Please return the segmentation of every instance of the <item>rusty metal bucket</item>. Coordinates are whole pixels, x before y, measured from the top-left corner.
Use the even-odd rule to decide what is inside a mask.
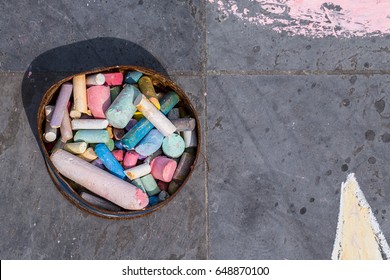
[[[189,173],[184,181],[175,193],[170,196],[165,200],[153,206],[148,207],[142,210],[124,210],[116,212],[106,210],[93,205],[82,198],[79,193],[80,186],[60,174],[51,161],[43,139],[43,135],[45,123],[45,106],[54,103],[62,84],[71,80],[75,75],[70,76],[61,80],[50,87],[43,96],[38,109],[37,117],[39,144],[45,160],[47,168],[51,177],[57,188],[63,196],[75,206],[84,211],[99,217],[110,219],[130,219],[140,217],[151,213],[158,210],[172,201],[178,194],[181,189],[185,186],[193,171],[197,163],[200,151],[201,131],[198,114],[183,90],[170,79],[153,70],[141,67],[133,66],[113,66],[111,67],[106,67],[83,72],[77,74],[85,74],[87,75],[99,73],[138,71],[143,73],[151,77],[157,87],[163,88],[167,91],[175,91],[180,97],[181,104],[186,110],[190,116],[196,120],[196,129],[198,141],[198,148],[196,149],[195,160]]]

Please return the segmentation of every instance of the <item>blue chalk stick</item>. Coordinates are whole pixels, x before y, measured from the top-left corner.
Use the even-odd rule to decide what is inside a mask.
[[[108,148],[105,144],[97,144],[95,148],[95,152],[100,160],[103,162],[104,166],[108,169],[110,173],[122,179],[124,179],[126,176],[124,172],[124,170],[121,164],[117,161]]]
[[[150,196],[149,199],[149,205],[147,206],[153,206],[157,204],[158,204],[159,200],[158,196]]]
[[[130,71],[126,74],[125,79],[125,83],[129,84],[133,84],[138,83],[138,81],[143,75],[143,73],[136,71]]]
[[[124,148],[122,143],[121,140],[115,140],[114,144],[115,142],[115,147],[120,150],[123,150]]]
[[[135,124],[122,138],[122,142],[125,149],[130,150],[136,146],[154,127],[152,123],[144,117]],[[179,97],[177,93],[173,92],[167,92],[160,102],[161,107],[160,110],[164,115],[168,114],[171,109],[179,102]]]
[[[158,150],[161,146],[163,142],[164,136],[156,129],[152,129],[141,141],[134,150],[139,154],[143,156],[148,156],[152,154]]]

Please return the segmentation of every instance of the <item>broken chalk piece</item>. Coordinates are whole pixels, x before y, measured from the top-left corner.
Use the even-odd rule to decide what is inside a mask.
[[[112,139],[113,139],[113,131],[112,127],[108,126],[106,129],[109,135],[109,138]]]
[[[109,141],[104,144],[107,146],[110,151],[113,151],[115,147],[115,143],[113,139],[109,139]]]
[[[180,186],[180,184],[179,183],[175,181],[171,181],[169,184],[168,189],[168,193],[171,195],[175,193],[178,189]]]
[[[54,106],[48,105],[49,106],[45,106],[45,114],[46,118],[45,127],[45,131],[44,135],[43,135],[46,142],[52,142],[56,140],[57,136],[57,128],[52,128],[50,124],[50,122],[52,115],[54,111]]]
[[[169,197],[169,195],[167,191],[161,191],[158,195],[159,200],[160,202],[163,201]]]
[[[147,134],[154,128],[153,124],[146,118],[143,118],[135,124],[122,138],[122,142],[125,148],[129,150],[135,147],[145,136]],[[179,97],[177,93],[171,91],[171,92],[167,93],[161,101],[161,112],[166,115],[179,101]]]
[[[106,129],[108,125],[108,121],[105,119],[76,119],[71,121],[71,125],[73,130],[90,129]]]
[[[133,103],[135,97],[141,94],[138,89],[130,85],[126,85],[114,101],[106,111],[105,114],[107,119],[112,126],[116,128],[124,128],[128,123],[133,116],[137,109],[136,108]]]
[[[184,181],[188,175],[190,171],[195,159],[194,155],[191,154],[187,152],[184,152],[178,164],[175,172],[173,176],[173,180],[180,182]]]
[[[88,144],[84,142],[77,142],[75,143],[66,143],[64,146],[64,150],[65,150],[73,154],[81,154],[85,152],[87,148]]]
[[[107,130],[93,130],[90,129],[86,130],[79,130],[75,133],[74,138],[74,142],[83,141],[89,143],[106,143],[110,141],[109,135]]]
[[[145,164],[138,165],[124,171],[125,175],[131,180],[133,180],[137,178],[139,178],[148,174],[151,172],[151,168],[149,164],[147,163],[143,163]]]
[[[176,169],[177,165],[176,161],[173,160],[163,156],[159,156],[152,160],[150,164],[151,168],[151,173],[154,178],[164,182],[169,182],[171,181]]]
[[[97,207],[101,208],[105,210],[116,212],[121,211],[121,208],[118,206],[104,199],[99,197],[85,192],[81,192],[80,196],[89,203]]]
[[[95,148],[95,152],[96,154],[103,163],[110,173],[118,177],[119,178],[123,179],[125,178],[125,174],[123,168],[120,163],[119,163],[105,144],[97,144]]]
[[[143,75],[143,73],[136,71],[130,71],[126,74],[125,79],[125,83],[130,84],[136,84]]]
[[[157,204],[158,204],[159,200],[158,196],[150,196],[149,198],[149,202],[148,206],[153,206]]]
[[[78,155],[78,157],[89,162],[93,161],[97,159],[97,156],[92,147],[88,147],[84,153]]]
[[[122,85],[123,79],[123,74],[120,72],[116,72],[112,73],[108,73],[104,74],[106,84],[110,86],[117,86]]]
[[[124,129],[117,128],[113,128],[113,138],[116,140],[121,140],[125,133]]]
[[[155,180],[151,174],[149,174],[140,178],[144,187],[148,195],[151,196],[158,194],[160,191],[160,189],[157,184]]]
[[[116,204],[125,209],[132,210],[139,210],[144,208],[149,202],[147,195],[135,186],[108,173],[89,163],[63,150],[58,150],[50,156],[50,158],[56,169],[64,176],[84,187],[94,193]]]
[[[70,83],[63,83],[61,87],[59,94],[57,98],[55,107],[50,123],[51,127],[55,128],[59,128],[61,125],[64,113],[67,108],[68,102],[69,102],[72,91],[72,84]]]
[[[180,119],[175,119],[170,121],[175,125],[176,129],[176,131],[180,132],[181,131],[191,131],[195,129],[196,123],[195,119],[191,118],[178,118]]]
[[[124,155],[124,151],[122,150],[114,150],[111,152],[115,158],[118,162],[122,162],[123,160]]]
[[[136,166],[139,156],[139,154],[137,152],[133,151],[127,151],[124,157],[123,161],[123,165],[124,169],[128,169],[133,167]]]
[[[88,107],[91,111],[92,114],[95,118],[106,119],[105,112],[109,107],[111,103],[110,90],[111,89],[107,86],[93,86],[89,88],[88,87],[87,92]]]
[[[140,189],[145,193],[146,193],[146,191],[144,187],[140,178],[137,178],[133,180],[132,179],[131,183]]]
[[[86,78],[84,74],[80,75],[77,75],[73,77],[73,91],[74,109],[79,112],[82,113],[86,113],[88,109],[87,104],[87,96],[86,89],[87,91],[86,82]]]
[[[73,138],[73,134],[71,126],[71,123],[69,115],[68,110],[65,110],[64,113],[60,129],[61,134],[61,138],[63,142],[67,142],[69,140]]]
[[[103,74],[99,73],[98,74],[88,75],[86,78],[86,85],[89,86],[96,86],[103,85],[105,82],[105,76]]]
[[[176,131],[176,128],[166,116],[160,111],[142,94],[135,99],[134,104],[137,108],[155,127],[157,129],[165,136],[168,136],[172,134]]]
[[[162,149],[165,155],[170,156],[168,157],[176,158],[180,157],[183,153],[185,149],[185,143],[181,136],[177,134],[172,134],[172,135],[165,137],[162,143]]]
[[[157,97],[151,78],[147,76],[144,76],[139,79],[138,83],[140,90],[149,100],[159,111],[160,109],[160,104]]]
[[[143,156],[148,156],[152,154],[158,150],[161,146],[163,142],[164,137],[163,136],[157,129],[152,129],[141,141],[137,146],[135,149],[137,153]]]
[[[185,143],[185,147],[188,148],[197,147],[198,143],[197,142],[197,135],[195,130],[191,130],[193,131],[182,131],[181,134],[182,138],[183,138]]]
[[[170,185],[166,182],[160,181],[158,181],[157,185],[158,185],[161,191],[167,191],[168,189],[168,185]]]

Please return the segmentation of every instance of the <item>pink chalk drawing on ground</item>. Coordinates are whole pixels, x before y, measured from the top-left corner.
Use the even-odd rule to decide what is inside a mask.
[[[220,14],[219,19],[222,21],[228,17],[233,16],[246,23],[262,26],[270,26],[272,30],[280,33],[285,32],[290,35],[301,35],[311,37],[320,38],[329,36],[344,37],[382,36],[390,33],[390,0],[335,0],[331,1],[319,0],[243,0],[239,1],[229,0],[224,1],[220,0],[209,0],[209,3],[216,6]]]

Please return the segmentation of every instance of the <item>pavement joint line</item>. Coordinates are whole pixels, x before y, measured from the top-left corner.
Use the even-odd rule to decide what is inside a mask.
[[[207,135],[208,125],[207,118],[208,114],[207,109],[207,79],[208,75],[207,66],[207,19],[207,0],[201,1],[200,14],[201,43],[200,57],[201,59],[201,93],[204,97],[204,138],[204,152],[207,157]],[[206,255],[206,259],[210,259],[210,249],[209,226],[209,209],[208,186],[208,168],[207,164],[204,165],[205,179],[205,227]]]

